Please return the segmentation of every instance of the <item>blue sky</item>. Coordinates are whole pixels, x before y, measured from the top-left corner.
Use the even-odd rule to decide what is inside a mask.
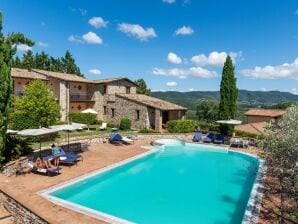
[[[90,79],[99,79],[109,77],[127,76],[132,79],[144,78],[152,90],[175,90],[179,91],[200,90],[218,90],[219,86],[223,61],[228,53],[234,58],[238,88],[252,90],[274,90],[287,91],[298,94],[298,2],[293,0],[256,0],[202,0],[97,0],[79,1],[53,0],[33,1],[1,0],[0,9],[4,15],[4,33],[20,31],[36,42],[33,51],[44,51],[51,55],[56,57],[64,55],[66,50],[70,50],[84,74]],[[22,55],[27,46],[19,46],[18,54]]]

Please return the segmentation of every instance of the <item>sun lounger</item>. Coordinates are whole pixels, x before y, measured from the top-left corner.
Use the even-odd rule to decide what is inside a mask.
[[[223,144],[224,142],[224,135],[222,134],[217,134],[214,140],[214,143],[217,144]]]
[[[35,173],[40,174],[51,176],[53,176],[59,174],[61,169],[59,166],[55,167],[46,168],[44,167],[45,168],[35,166],[34,163],[30,163],[32,162],[28,163],[31,168],[31,172]]]
[[[120,139],[124,142],[122,143],[129,144],[134,144],[134,140],[131,139],[127,137],[122,137],[122,139]]]
[[[203,138],[203,142],[206,143],[211,143],[213,139],[214,135],[213,133],[207,133],[205,137]]]
[[[116,133],[115,134],[111,134],[109,138],[109,142],[112,144],[117,145],[121,145],[123,144],[122,137],[122,136]]]
[[[107,123],[102,123],[100,127],[99,126],[99,130],[106,130],[107,128]]]
[[[244,142],[242,139],[233,139],[230,145],[232,147],[240,148],[244,148],[245,147]]]
[[[61,157],[66,157],[68,159],[73,160],[73,159],[77,160],[82,159],[82,156],[78,154],[70,153],[66,153],[61,147],[57,147],[57,146],[53,148],[52,151],[52,156],[60,156],[60,161],[61,159]]]
[[[199,142],[200,141],[202,137],[202,133],[200,132],[196,132],[192,140],[194,142]]]

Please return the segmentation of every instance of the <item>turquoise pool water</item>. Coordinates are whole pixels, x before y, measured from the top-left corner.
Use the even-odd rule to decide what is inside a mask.
[[[88,178],[57,190],[50,193],[51,196],[120,218],[131,222],[145,224],[226,224],[234,224],[241,223],[256,175],[260,161],[253,157],[235,152],[215,151],[209,146],[177,143],[170,145],[165,145],[163,149],[126,164]]]

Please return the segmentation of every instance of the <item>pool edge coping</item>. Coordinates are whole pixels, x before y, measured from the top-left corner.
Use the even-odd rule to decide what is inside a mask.
[[[132,224],[133,222],[102,212],[74,203],[55,197],[50,195],[52,192],[68,186],[101,173],[103,173],[115,168],[126,164],[138,159],[145,157],[158,151],[164,148],[165,143],[160,145],[150,146],[142,146],[140,147],[150,150],[140,154],[126,159],[91,172],[74,178],[70,180],[66,181],[42,190],[37,192],[37,194],[53,203],[76,212],[92,217],[96,219],[108,222],[114,224]],[[228,147],[218,146],[213,146],[220,148],[228,148],[228,153],[229,151],[242,154],[258,159],[259,163],[259,167],[255,179],[245,211],[241,224],[257,224],[259,217],[263,195],[264,187],[264,176],[266,172],[267,168],[264,164],[264,160],[263,160],[258,156],[250,153],[234,150]],[[189,144],[200,145],[210,145],[205,143],[198,144],[189,142],[178,140]]]

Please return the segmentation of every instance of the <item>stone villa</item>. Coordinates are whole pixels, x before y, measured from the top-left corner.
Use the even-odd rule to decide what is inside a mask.
[[[35,79],[44,80],[53,90],[56,96],[56,99],[61,108],[61,120],[67,121],[69,112],[79,112],[88,108],[92,108],[98,112],[98,119],[111,122],[116,124],[120,123],[121,118],[126,117],[130,118],[132,122],[132,127],[136,129],[147,128],[151,128],[161,132],[163,126],[168,120],[185,119],[186,108],[180,106],[163,100],[141,94],[136,94],[137,85],[129,79],[124,77],[95,80],[89,80],[75,75],[34,69],[29,70],[16,68],[12,68],[11,73],[13,80],[13,87],[15,96],[22,96],[24,93],[24,86]]]

